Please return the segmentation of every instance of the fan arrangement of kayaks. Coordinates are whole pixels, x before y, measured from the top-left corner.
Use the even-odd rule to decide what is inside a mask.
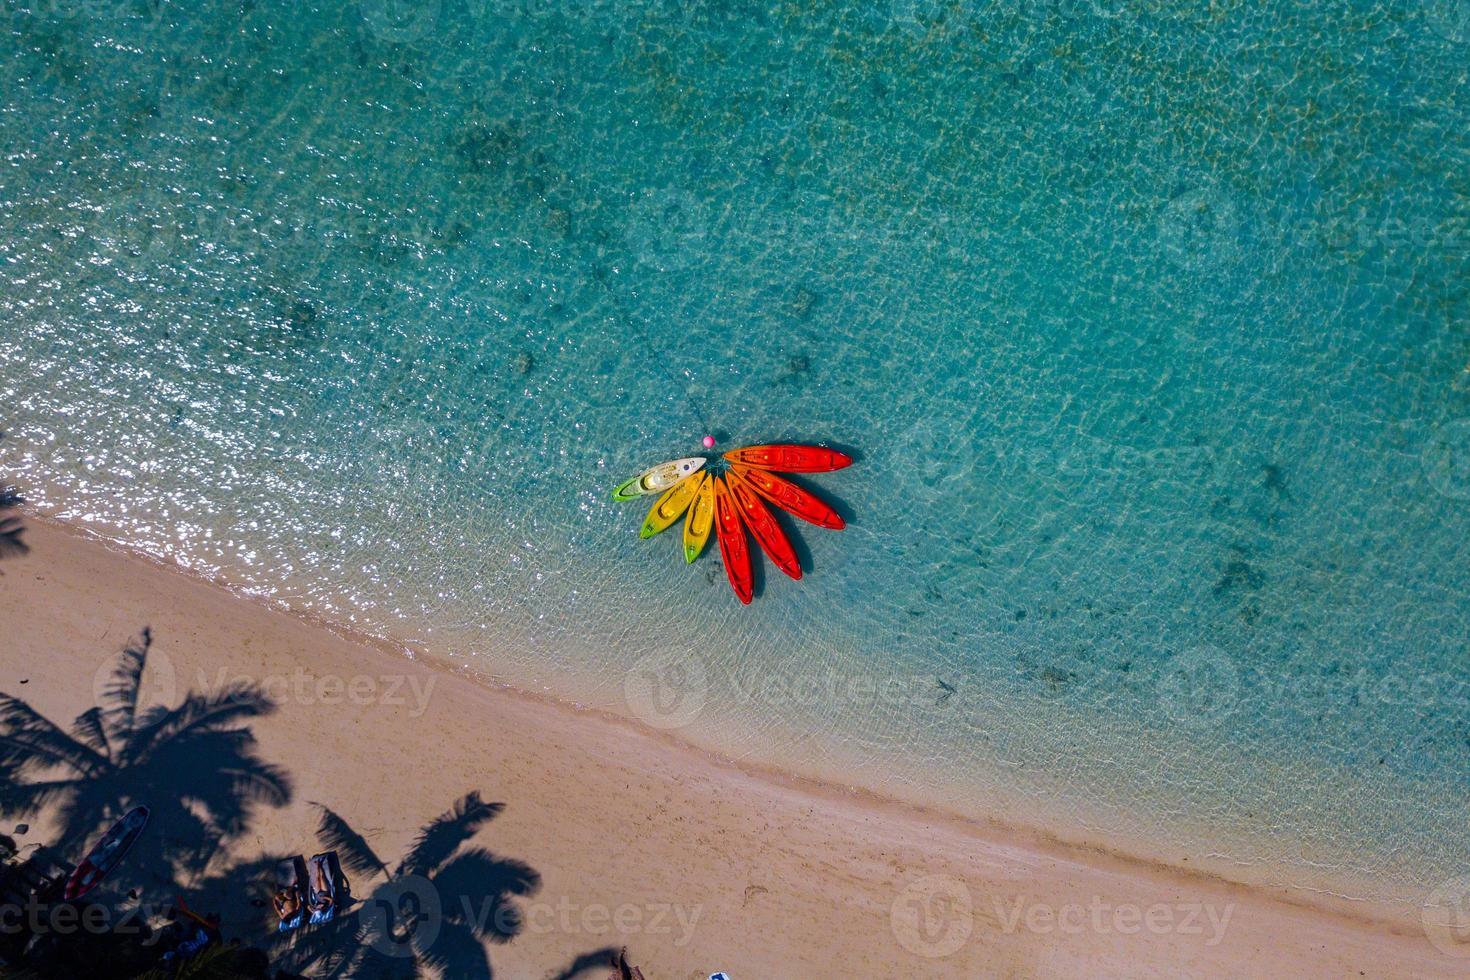
[[[780,475],[831,472],[851,465],[851,456],[819,445],[779,444],[744,447],[724,453],[719,473],[711,470],[705,457],[689,457],[658,464],[618,486],[612,496],[621,502],[659,493],[641,528],[640,537],[651,539],[683,519],[682,550],[686,563],[693,563],[704,550],[711,536],[715,536],[730,585],[742,603],[749,604],[753,597],[753,557],[746,531],[776,567],[795,580],[802,578],[802,570],[791,542],[768,504],[819,527],[840,531],[846,524],[836,510],[806,488]]]

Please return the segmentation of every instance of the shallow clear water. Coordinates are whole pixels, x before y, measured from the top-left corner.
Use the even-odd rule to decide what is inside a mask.
[[[1113,0],[902,0],[868,5],[523,0],[306,6],[263,0],[198,14],[157,0],[6,2],[0,63],[0,390],[7,406],[5,460],[42,506],[310,611],[399,638],[497,677],[622,711],[739,755],[980,814],[1029,819],[1285,880],[1412,893],[1463,871],[1470,744],[1470,329],[1470,8],[1463,3],[1124,3]],[[738,606],[712,553],[686,569],[670,536],[639,542],[642,506],[613,504],[609,487],[654,461],[691,454],[706,430],[725,444],[821,439],[854,449],[857,466],[813,481],[854,517],[841,535],[800,527],[809,572],[800,584],[769,573],[753,607]]]

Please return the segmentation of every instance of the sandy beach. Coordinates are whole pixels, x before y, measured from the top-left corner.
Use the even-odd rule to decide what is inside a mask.
[[[321,804],[342,817],[390,865],[427,822],[473,791],[504,809],[476,832],[472,843],[519,870],[507,886],[505,939],[488,947],[496,977],[594,977],[607,949],[625,946],[649,978],[701,978],[722,969],[734,980],[837,977],[1254,977],[1305,976],[1430,977],[1463,975],[1465,965],[1428,941],[1416,919],[1311,905],[1303,900],[1048,842],[1007,828],[953,821],[845,791],[753,773],[617,719],[481,684],[280,612],[141,556],[129,555],[59,524],[28,517],[29,554],[0,566],[0,618],[7,632],[0,688],[60,723],[88,709],[118,650],[147,625],[154,637],[145,696],[167,703],[244,680],[262,687],[278,709],[250,722],[260,757],[290,776],[289,802],[257,807],[247,831],[218,864],[315,851]],[[261,942],[269,921],[248,893],[219,898],[226,934]],[[367,896],[376,882],[359,876],[353,893]],[[453,908],[453,886],[440,883],[438,899]],[[28,841],[44,836],[45,821],[33,819]]]

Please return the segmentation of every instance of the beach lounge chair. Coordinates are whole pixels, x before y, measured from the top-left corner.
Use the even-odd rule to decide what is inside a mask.
[[[305,859],[300,855],[280,862],[276,865],[275,882],[276,910],[281,919],[277,929],[281,932],[288,932],[300,926],[306,919],[307,900],[310,886]],[[279,899],[283,892],[294,892],[296,903],[296,912],[291,915],[281,915],[282,909]]]
[[[346,896],[347,884],[335,851],[330,851],[315,855],[311,858],[308,869],[308,902],[309,920],[314,924],[329,922],[335,917]]]

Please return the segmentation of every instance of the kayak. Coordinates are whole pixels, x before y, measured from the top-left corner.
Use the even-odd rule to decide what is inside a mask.
[[[730,484],[742,518],[772,561],[786,574],[797,581],[802,577],[802,571],[791,544],[774,517],[751,487],[732,473]]]
[[[689,457],[659,464],[650,468],[639,475],[619,485],[613,492],[613,500],[622,501],[634,499],[639,496],[661,493],[671,488],[680,481],[703,468],[708,461],[703,457]]]
[[[724,458],[730,462],[779,472],[802,473],[828,472],[849,466],[852,462],[851,457],[838,451],[822,447],[791,444],[778,444],[747,447],[725,453]]]
[[[737,475],[767,500],[797,517],[820,527],[838,530],[845,528],[845,521],[832,507],[807,490],[766,470],[735,464],[732,468]]]
[[[689,508],[683,535],[683,546],[686,563],[691,563],[697,559],[706,546],[713,528],[715,512],[715,493],[713,480],[705,473],[700,476],[700,483],[692,503]]]
[[[148,823],[150,812],[147,806],[138,806],[129,811],[104,834],[77,866],[67,881],[64,890],[64,896],[67,901],[74,901],[92,891],[113,870],[119,865],[126,854]]]
[[[701,472],[683,479],[668,490],[658,499],[650,510],[639,536],[645,539],[655,536],[674,524],[683,515],[695,498],[704,480],[706,474]]]
[[[751,604],[753,596],[753,573],[750,553],[738,507],[723,477],[715,476],[713,480],[716,515],[716,529],[722,560],[732,588],[742,603]]]

